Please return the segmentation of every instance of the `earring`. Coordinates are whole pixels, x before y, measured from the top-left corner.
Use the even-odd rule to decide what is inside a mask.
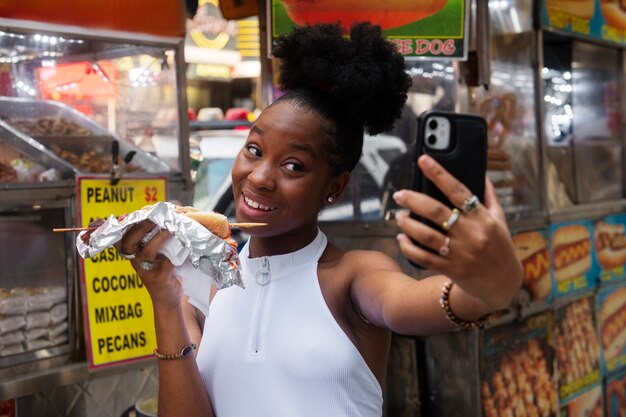
[[[329,195],[327,198],[327,202],[330,204],[331,202],[332,204],[334,200],[333,196]]]

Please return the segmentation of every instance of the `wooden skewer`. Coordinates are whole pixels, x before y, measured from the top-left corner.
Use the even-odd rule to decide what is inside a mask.
[[[266,226],[268,223],[248,223],[245,222],[241,223],[230,223],[229,226],[233,228],[252,227]],[[67,232],[84,231],[98,228],[82,227],[73,227],[69,228],[55,228],[51,231],[56,232]]]

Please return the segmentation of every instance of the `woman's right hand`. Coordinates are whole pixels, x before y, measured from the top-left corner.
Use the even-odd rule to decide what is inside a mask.
[[[183,291],[181,281],[172,274],[173,266],[169,259],[158,252],[171,235],[167,230],[161,230],[144,244],[144,237],[157,226],[152,222],[147,220],[135,225],[125,233],[122,239],[114,245],[118,252],[136,255],[130,261],[149,293],[155,307],[160,306],[170,307],[179,305],[183,298]],[[146,262],[153,267],[148,270],[142,267],[142,262]]]

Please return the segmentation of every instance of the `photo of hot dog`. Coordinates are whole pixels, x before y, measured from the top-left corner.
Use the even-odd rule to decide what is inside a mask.
[[[625,352],[626,346],[626,288],[622,287],[612,292],[603,300],[599,310],[598,321],[600,329],[601,344],[605,362],[608,368],[613,367],[612,362]]]
[[[569,417],[603,417],[603,407],[602,390],[601,386],[597,386],[569,402],[566,407],[566,413],[560,414]]]
[[[600,221],[595,224],[594,234],[596,254],[599,263],[603,269],[612,269],[626,264],[626,237],[624,224],[610,224]]]
[[[547,0],[546,4],[548,11],[553,10],[559,11],[589,19],[593,16],[594,12],[594,6],[595,0]]]
[[[573,224],[559,227],[553,234],[551,241],[555,280],[559,283],[581,276],[590,270],[591,266],[591,236],[588,228],[580,224]]]
[[[622,29],[626,29],[626,4],[619,0],[602,0],[602,12],[606,25]]]
[[[524,274],[523,288],[527,289],[532,296],[533,301],[546,298],[551,292],[552,287],[549,268],[550,264],[546,237],[541,233],[537,231],[533,231],[518,234],[512,237],[513,242],[516,253],[523,266]]]
[[[388,0],[384,1],[372,0],[281,0],[290,19],[295,23],[302,26],[307,24],[324,23],[333,23],[340,21],[343,28],[347,30],[356,22],[368,21],[379,26],[384,30],[402,26],[425,18],[439,12],[446,4],[448,0],[422,0],[418,1],[396,0]]]

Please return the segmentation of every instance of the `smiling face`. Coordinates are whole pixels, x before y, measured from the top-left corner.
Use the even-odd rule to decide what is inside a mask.
[[[269,225],[249,230],[253,237],[251,249],[258,247],[253,256],[283,253],[301,248],[312,240],[317,232],[317,220],[319,211],[331,194],[336,198],[342,191],[349,176],[345,174],[333,178],[327,148],[331,139],[322,129],[324,119],[311,109],[296,105],[290,100],[276,102],[265,110],[257,120],[235,161],[232,172],[233,192],[239,222],[265,222]]]

